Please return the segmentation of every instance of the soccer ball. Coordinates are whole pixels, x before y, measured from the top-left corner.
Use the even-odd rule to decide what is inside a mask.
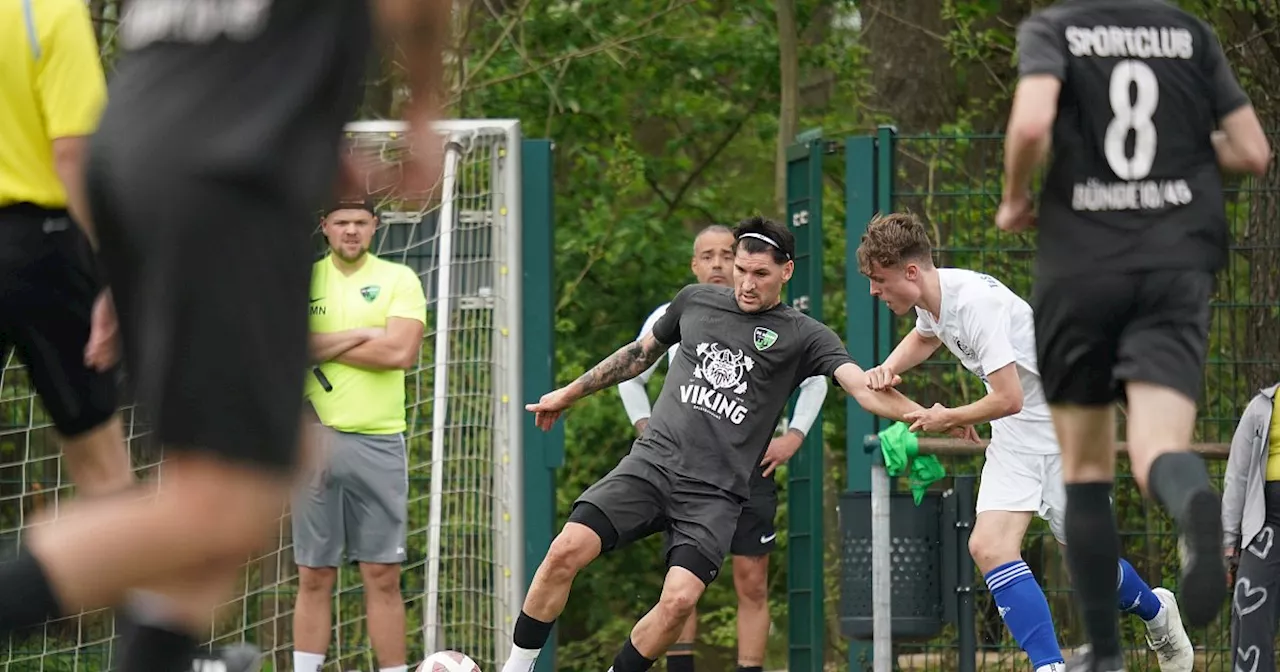
[[[447,650],[437,652],[430,655],[417,667],[416,672],[481,672],[479,667],[471,658],[459,652]]]

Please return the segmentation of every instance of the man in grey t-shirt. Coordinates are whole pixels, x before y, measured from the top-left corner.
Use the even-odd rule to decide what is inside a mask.
[[[514,629],[512,653],[502,672],[529,672],[566,601],[574,576],[597,556],[660,531],[667,531],[667,573],[659,603],[642,618],[613,662],[613,672],[644,672],[673,642],[727,554],[753,471],[760,465],[787,400],[802,380],[812,375],[831,376],[868,411],[896,420],[920,406],[895,391],[870,391],[863,371],[852,361],[838,336],[825,325],[780,302],[781,290],[794,271],[794,238],[785,226],[757,217],[744,221],[735,229],[734,288],[694,285],[684,288],[649,333],[618,351],[571,384],[550,393],[527,409],[536,412],[537,424],[546,431],[575,400],[643,373],[673,345],[679,346],[646,429],[616,468],[582,494],[535,576]]]

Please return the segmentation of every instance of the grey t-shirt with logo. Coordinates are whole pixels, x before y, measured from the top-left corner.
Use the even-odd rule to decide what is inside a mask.
[[[732,289],[714,285],[690,285],[681,290],[651,332],[661,344],[679,344],[647,427],[632,447],[632,454],[686,478],[709,483],[746,499],[749,494],[749,480],[760,462],[792,392],[807,378],[814,375],[832,376],[840,365],[853,362],[841,340],[830,328],[784,303],[757,313],[744,312],[738,307]]]

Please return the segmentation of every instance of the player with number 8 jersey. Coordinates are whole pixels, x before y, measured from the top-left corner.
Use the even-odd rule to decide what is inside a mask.
[[[1263,174],[1271,157],[1266,137],[1213,32],[1204,22],[1163,0],[1063,0],[1023,21],[1018,30],[1019,74],[1006,136],[1004,193],[995,224],[1011,232],[1038,226],[1037,275],[1033,298],[1037,362],[1063,456],[1066,557],[1091,647],[1067,664],[1067,671],[1117,672],[1124,669],[1115,604],[1118,590],[1114,569],[1121,551],[1111,501],[1115,464],[1115,401],[1126,400],[1130,465],[1136,482],[1178,523],[1181,566],[1180,600],[1188,626],[1203,627],[1215,619],[1225,600],[1226,577],[1221,555],[1221,506],[1202,459],[1190,449],[1207,348],[1214,274],[1226,264],[1228,235],[1221,169]],[[1053,147],[1053,156],[1043,185],[1038,222],[1031,211],[1030,175]]]

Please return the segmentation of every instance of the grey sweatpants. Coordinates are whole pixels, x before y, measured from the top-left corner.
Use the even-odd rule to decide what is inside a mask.
[[[406,559],[407,507],[408,484],[406,444],[402,434],[376,435],[348,433],[325,429],[330,447],[327,465],[294,498],[292,521],[295,562],[302,567],[338,567],[342,561],[344,549],[347,561],[384,564],[400,564]]]
[[[1266,501],[1266,522],[1261,530],[1240,552],[1236,583],[1232,601],[1233,669],[1237,672],[1276,672],[1275,640],[1280,608],[1280,523],[1280,482],[1270,482],[1265,485]]]

